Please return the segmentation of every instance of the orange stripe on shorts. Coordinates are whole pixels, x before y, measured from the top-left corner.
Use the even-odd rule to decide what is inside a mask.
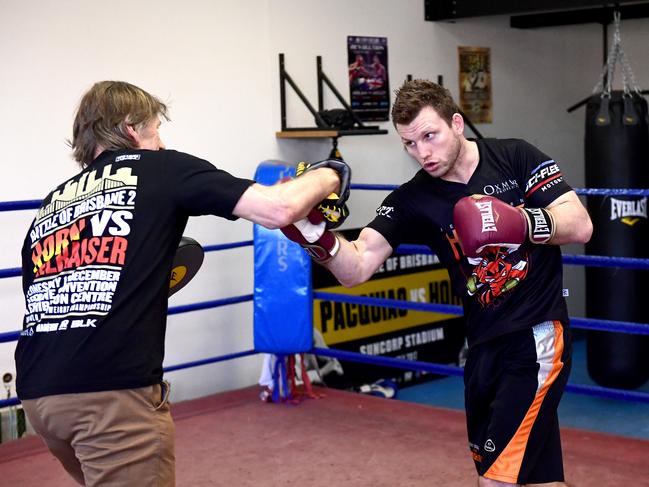
[[[554,350],[551,368],[543,384],[539,389],[523,420],[513,437],[503,451],[485,474],[484,477],[499,481],[516,483],[531,430],[547,392],[558,376],[563,366],[561,359],[564,348],[562,323],[558,321],[553,321],[554,329]]]

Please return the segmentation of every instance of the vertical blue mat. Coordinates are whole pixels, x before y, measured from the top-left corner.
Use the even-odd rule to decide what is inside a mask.
[[[254,225],[254,346],[256,351],[277,354],[288,354],[304,352],[312,349],[313,339],[311,261],[300,246],[290,241],[278,230],[269,230],[259,225]],[[255,180],[260,184],[271,185],[285,177],[294,175],[296,166],[278,161],[265,161],[259,165],[255,174]]]

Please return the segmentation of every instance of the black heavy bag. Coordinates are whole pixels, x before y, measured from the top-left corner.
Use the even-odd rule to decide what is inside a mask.
[[[585,138],[586,183],[589,188],[649,188],[649,135],[646,100],[636,92],[611,91],[609,96],[592,95],[587,104]],[[586,246],[588,255],[596,255],[649,258],[649,224],[647,218],[647,197],[625,196],[588,196],[588,207],[594,226],[593,238]],[[588,372],[594,381],[605,387],[628,389],[639,387],[649,379],[649,336],[614,332],[589,331],[587,337],[587,358]],[[648,323],[649,319],[649,298],[647,282],[649,275],[647,271],[629,269],[586,267],[587,290],[586,295],[587,316],[595,318]]]

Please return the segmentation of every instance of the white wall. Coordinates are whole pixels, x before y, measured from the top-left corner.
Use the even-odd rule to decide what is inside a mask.
[[[322,54],[324,71],[347,97],[346,35],[388,36],[390,80],[394,90],[408,74],[436,79],[438,74],[457,97],[457,45],[491,47],[493,88],[493,123],[477,126],[485,136],[526,138],[557,159],[572,186],[584,187],[583,109],[568,115],[566,108],[589,95],[598,78],[601,64],[601,26],[589,25],[529,30],[510,29],[508,17],[479,18],[450,23],[425,22],[423,0],[329,0],[251,0],[232,2],[203,0],[113,1],[108,4],[75,0],[53,2],[0,0],[0,144],[3,148],[0,201],[42,198],[52,186],[77,171],[64,141],[69,135],[74,108],[84,90],[99,79],[123,79],[137,84],[170,102],[172,122],[162,126],[166,146],[199,155],[238,175],[251,177],[258,163],[264,159],[315,160],[328,156],[330,140],[278,140],[274,133],[280,129],[278,53],[285,53],[287,70],[315,106],[317,102],[315,57]],[[166,365],[252,348],[252,315],[250,302],[217,309],[169,317]],[[353,167],[355,183],[399,183],[409,178],[418,168],[404,153],[390,123],[382,123],[390,134],[340,138],[340,150]],[[252,248],[245,248],[209,254],[199,276],[171,300],[172,305],[252,293]],[[170,373],[175,401],[256,382],[260,363],[257,357]],[[252,239],[251,224],[204,217],[191,220],[187,232],[205,245]],[[33,212],[0,213],[3,236],[0,246],[0,267],[18,267],[21,243]],[[649,62],[643,54],[649,37],[648,20],[622,22],[624,46],[642,87],[649,88]],[[19,329],[22,310],[19,278],[0,280],[0,332]],[[352,195],[349,226],[365,225],[385,193],[360,191]],[[583,270],[568,266],[566,280],[572,292],[569,304],[572,315],[583,316]],[[289,126],[313,125],[310,115],[289,88],[288,113]],[[0,345],[0,372],[13,370],[13,343]],[[337,106],[331,93],[324,100],[329,109]]]

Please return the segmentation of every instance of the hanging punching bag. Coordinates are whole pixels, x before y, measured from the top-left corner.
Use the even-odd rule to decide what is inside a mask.
[[[585,141],[586,185],[592,188],[649,188],[649,130],[647,116],[647,102],[639,93],[628,91],[610,91],[610,96],[593,95],[587,103]],[[585,248],[589,255],[649,258],[649,223],[647,217],[647,197],[625,196],[588,196],[588,209],[594,225],[593,237]],[[606,387],[629,389],[638,387],[649,380],[649,336],[614,332],[589,331],[587,337],[587,363],[589,375],[597,383]],[[649,312],[647,286],[647,271],[630,269],[586,267],[587,288],[586,297],[587,316],[593,318],[649,323]]]

